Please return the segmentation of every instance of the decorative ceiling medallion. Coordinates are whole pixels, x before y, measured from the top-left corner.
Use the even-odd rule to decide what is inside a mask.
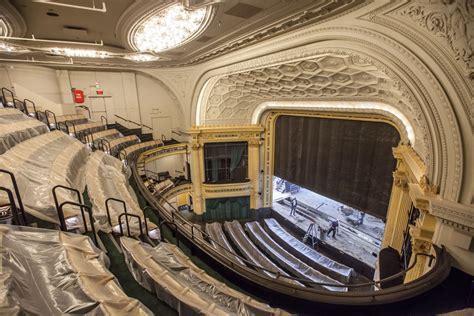
[[[57,48],[51,48],[49,49],[52,54],[70,57],[91,58],[102,58],[102,59],[110,57],[110,53],[105,51],[100,51],[88,49],[83,49],[63,48],[59,48],[55,47]]]
[[[201,33],[207,26],[213,10],[211,5],[194,10],[187,10],[182,4],[178,3],[165,8],[153,13],[149,16],[135,24],[130,33],[129,40],[130,44],[134,50],[142,52],[161,52],[175,48],[188,42]]]
[[[136,54],[129,54],[124,56],[124,58],[130,60],[134,62],[149,62],[156,61],[160,59],[158,56],[150,55],[152,54],[146,54],[138,53]]]

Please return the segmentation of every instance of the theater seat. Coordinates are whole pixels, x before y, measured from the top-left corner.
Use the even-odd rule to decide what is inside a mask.
[[[0,315],[64,315],[68,314],[87,315],[132,315],[136,316],[153,315],[151,311],[136,299],[128,297],[123,291],[114,275],[107,269],[108,259],[86,236],[36,228],[0,225]]]

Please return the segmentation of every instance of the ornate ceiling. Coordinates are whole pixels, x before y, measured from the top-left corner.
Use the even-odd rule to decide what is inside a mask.
[[[350,56],[342,56],[327,54],[316,58],[224,76],[218,80],[211,91],[205,115],[205,119],[207,124],[224,119],[229,119],[245,122],[249,120],[255,107],[264,100],[276,99],[280,100],[291,99],[338,99],[342,98],[361,99],[365,100],[376,97],[391,96],[393,83],[386,75],[371,65]]]
[[[73,55],[74,64],[85,66],[101,66],[108,67],[121,66],[165,67],[196,64],[273,37],[315,23],[319,23],[349,12],[372,1],[352,0],[341,1],[331,0],[323,0],[319,1],[307,0],[290,1],[286,0],[259,0],[251,1],[229,0],[208,0],[192,1],[192,8],[189,1],[169,1],[126,0],[122,1],[105,0],[98,2],[97,7],[80,0],[33,1],[27,0],[8,0],[0,4],[0,16],[9,16],[10,26],[14,23],[26,25],[14,35],[20,39],[0,39],[12,45],[18,45],[24,53],[13,56],[7,51],[0,51],[0,59],[33,59],[41,61],[70,64],[69,57],[55,53],[52,48],[66,49],[95,50],[106,52],[106,58],[89,58],[93,53]],[[189,41],[165,51],[156,51],[152,52],[156,58],[126,58],[137,51],[129,37],[140,22],[176,3],[181,3],[189,9],[204,8],[212,5],[212,15],[198,36]],[[32,36],[45,41],[31,40]],[[103,1],[104,7],[98,7]]]

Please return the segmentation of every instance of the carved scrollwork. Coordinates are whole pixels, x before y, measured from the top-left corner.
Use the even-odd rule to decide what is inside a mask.
[[[400,16],[407,17],[414,22],[445,42],[453,52],[456,59],[463,63],[471,74],[474,69],[473,52],[474,54],[474,20],[474,5],[472,1],[468,0],[463,1],[433,1],[428,4],[422,3],[418,3],[405,8],[399,12]]]
[[[406,173],[402,171],[396,170],[397,171],[393,172],[394,181],[394,185],[401,188],[407,188],[408,185],[408,181]]]

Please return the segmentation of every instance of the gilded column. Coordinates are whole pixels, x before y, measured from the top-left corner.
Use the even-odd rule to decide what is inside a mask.
[[[412,255],[410,261],[410,266],[415,264],[413,268],[406,274],[404,283],[406,283],[422,276],[426,272],[427,268],[428,256],[415,256],[421,253],[428,255],[432,253],[432,240],[436,224],[436,218],[429,213],[430,202],[428,198],[420,195],[417,189],[418,185],[414,186],[409,190],[414,192],[414,204],[420,211],[420,216],[414,225],[410,227],[410,233],[412,240]]]
[[[250,206],[252,209],[256,209],[260,207],[259,182],[259,151],[260,141],[256,139],[254,140],[248,140],[248,176],[251,182],[251,187]]]
[[[202,193],[201,186],[202,182],[201,169],[201,153],[202,149],[199,143],[193,142],[191,146],[191,175],[193,187],[192,193],[193,201],[194,212],[197,214],[202,214],[203,210],[202,203],[203,205],[202,197]]]
[[[388,211],[383,243],[383,247],[392,247],[396,249],[400,252],[402,247],[403,239],[403,234],[408,222],[408,216],[411,206],[411,201],[408,192],[408,186],[407,184],[408,180],[406,174],[403,170],[403,167],[400,163],[399,166],[393,174],[394,180],[392,188],[391,198]]]

